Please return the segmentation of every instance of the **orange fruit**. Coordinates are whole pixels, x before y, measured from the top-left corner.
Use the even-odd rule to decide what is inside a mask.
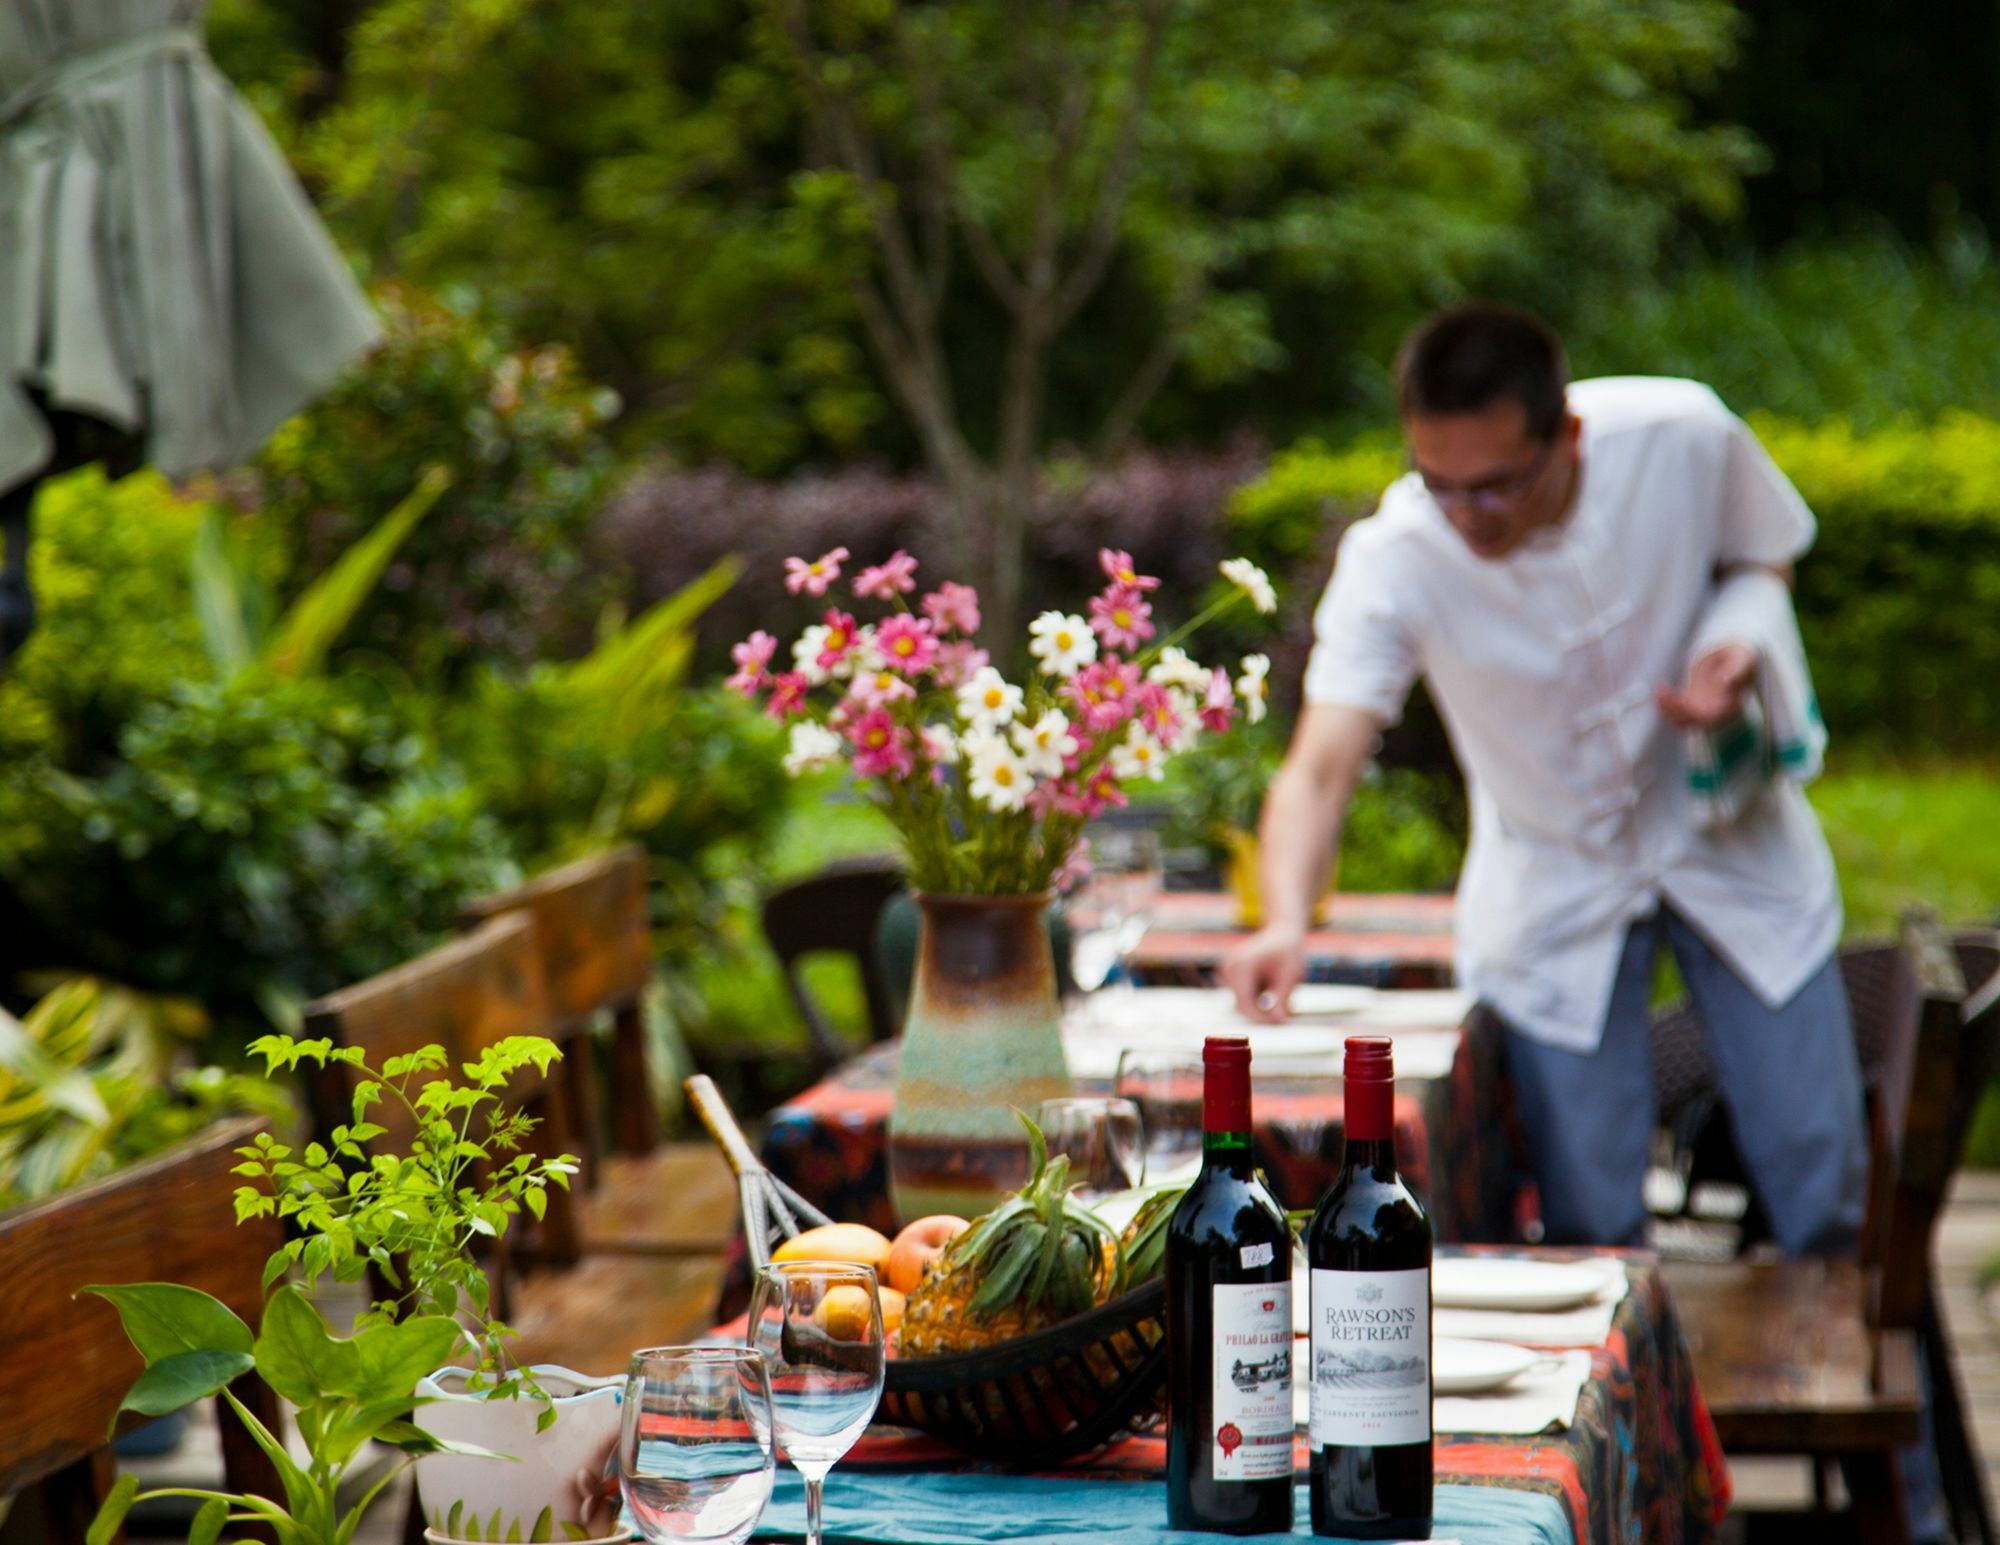
[[[855,1285],[841,1284],[828,1289],[813,1312],[813,1322],[831,1338],[844,1341],[860,1341],[867,1338],[871,1325],[871,1296],[867,1290]]]
[[[885,1280],[890,1287],[903,1294],[913,1293],[921,1283],[926,1266],[939,1256],[950,1241],[970,1226],[967,1220],[953,1215],[933,1215],[913,1221],[903,1228],[896,1237],[887,1256]]]
[[[894,1288],[884,1287],[879,1290],[879,1298],[883,1320],[885,1339],[896,1332],[900,1327],[906,1307],[906,1296]]]
[[[891,1241],[878,1231],[864,1224],[837,1223],[810,1229],[787,1241],[771,1254],[774,1262],[825,1260],[872,1265],[880,1275],[890,1253]]]

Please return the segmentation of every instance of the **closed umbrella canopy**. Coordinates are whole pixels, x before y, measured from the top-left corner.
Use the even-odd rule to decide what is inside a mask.
[[[139,439],[145,458],[173,477],[241,461],[280,423],[308,403],[376,334],[371,312],[275,145],[206,56],[199,37],[204,0],[0,0],[0,498],[57,467],[59,447],[48,416],[74,413]]]

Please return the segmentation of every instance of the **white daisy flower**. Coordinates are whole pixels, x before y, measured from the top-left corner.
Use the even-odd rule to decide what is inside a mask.
[[[1271,663],[1268,656],[1260,653],[1244,657],[1241,663],[1242,673],[1236,680],[1235,688],[1249,724],[1261,723],[1266,714],[1268,694],[1267,679]]]
[[[1049,710],[1032,725],[1016,724],[1012,731],[1014,742],[1028,770],[1037,777],[1058,777],[1065,771],[1065,758],[1077,751],[1079,743],[1070,730],[1068,717],[1060,711]]]
[[[1128,737],[1111,751],[1109,762],[1113,775],[1123,783],[1143,778],[1156,782],[1162,778],[1168,757],[1164,748],[1151,737],[1136,729],[1128,731]]]
[[[1175,719],[1174,731],[1163,742],[1166,750],[1175,754],[1186,750],[1198,739],[1202,726],[1199,715],[1200,703],[1192,694],[1178,687],[1169,687],[1168,692],[1169,707]]]
[[[1045,674],[1067,679],[1096,659],[1098,647],[1096,638],[1088,623],[1079,616],[1046,611],[1030,624],[1030,652],[1039,661]]]
[[[1024,806],[1034,786],[1034,778],[1023,761],[1001,736],[994,735],[967,737],[966,746],[970,772],[969,791],[972,797],[998,812],[1018,810]]]
[[[822,724],[808,719],[795,722],[790,730],[788,751],[782,760],[787,774],[797,776],[831,764],[838,759],[842,746],[841,738]]]
[[[990,729],[1011,722],[1020,711],[1023,703],[1023,690],[1006,682],[997,669],[987,665],[979,670],[957,690],[958,709],[961,716],[976,727]]]
[[[829,629],[822,623],[807,627],[793,646],[794,669],[805,677],[810,684],[817,685],[825,683],[829,678],[829,672],[818,663],[818,657],[825,650]]]
[[[1168,687],[1178,687],[1198,694],[1205,691],[1209,680],[1209,669],[1200,665],[1178,646],[1168,645],[1162,649],[1154,663],[1147,671],[1147,680]]]
[[[1238,557],[1224,561],[1219,567],[1222,575],[1249,596],[1256,611],[1265,614],[1274,613],[1277,607],[1277,599],[1274,587],[1268,576],[1259,566],[1247,559]]]

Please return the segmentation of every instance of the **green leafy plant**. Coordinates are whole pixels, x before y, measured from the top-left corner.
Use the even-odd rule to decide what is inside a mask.
[[[531,1036],[504,1037],[461,1068],[465,1083],[452,1082],[444,1048],[433,1044],[373,1067],[360,1049],[272,1034],[250,1045],[270,1072],[345,1063],[358,1077],[352,1098],[352,1123],[334,1127],[329,1146],[312,1141],[299,1153],[265,1133],[239,1152],[244,1162],[233,1171],[251,1181],[234,1194],[238,1221],[276,1215],[297,1233],[269,1257],[264,1274],[266,1288],[295,1266],[309,1285],[329,1273],[340,1283],[359,1282],[372,1267],[393,1296],[374,1301],[356,1323],[367,1329],[393,1325],[408,1315],[470,1315],[480,1364],[472,1387],[513,1396],[542,1393],[526,1371],[508,1371],[504,1342],[513,1332],[492,1316],[488,1282],[471,1250],[477,1239],[499,1239],[524,1207],[538,1221],[544,1214],[550,1184],[567,1188],[578,1167],[572,1154],[543,1159],[521,1149],[537,1122],[501,1102],[508,1079],[530,1065],[543,1074],[562,1055],[552,1040]],[[411,1128],[409,1153],[398,1156],[380,1151],[387,1129],[367,1118],[377,1104],[395,1108]],[[554,1409],[543,1395],[542,1426],[554,1421]]]
[[[291,1120],[292,1106],[286,1093],[265,1080],[215,1067],[186,1067],[187,1052],[207,1023],[197,1006],[183,1000],[145,994],[88,976],[56,981],[19,1021],[0,1014],[0,1209],[43,1197],[156,1153],[226,1115],[255,1112],[277,1123]]]
[[[267,1526],[282,1545],[349,1545],[367,1508],[411,1460],[431,1452],[486,1453],[439,1439],[413,1424],[412,1412],[429,1401],[414,1394],[416,1382],[452,1355],[464,1336],[456,1321],[433,1313],[369,1327],[351,1338],[336,1337],[313,1305],[293,1286],[280,1287],[267,1301],[257,1335],[222,1302],[196,1289],[164,1282],[86,1287],[112,1305],[147,1366],[119,1408],[148,1416],[164,1415],[205,1397],[221,1394],[281,1476],[283,1499],[174,1486],[141,1493],[135,1475],[120,1476],[87,1533],[88,1545],[105,1545],[135,1502],[156,1497],[202,1498],[187,1537],[191,1545],[213,1545],[233,1522]],[[226,1386],[252,1370],[275,1393],[294,1406],[309,1460],[301,1467],[283,1444]],[[406,1464],[389,1471],[343,1514],[338,1501],[340,1482],[371,1440],[402,1451]]]

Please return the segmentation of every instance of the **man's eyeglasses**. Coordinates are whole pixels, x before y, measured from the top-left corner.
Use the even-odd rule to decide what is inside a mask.
[[[1551,438],[1530,464],[1519,472],[1505,474],[1471,486],[1458,487],[1440,483],[1418,469],[1418,474],[1430,496],[1443,509],[1468,508],[1481,513],[1501,513],[1511,508],[1528,495],[1540,480],[1558,444],[1558,438]]]

